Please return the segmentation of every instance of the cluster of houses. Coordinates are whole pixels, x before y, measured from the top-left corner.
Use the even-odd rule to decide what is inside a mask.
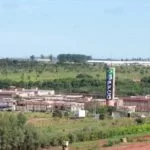
[[[103,106],[108,105],[108,101],[105,99],[96,98],[88,95],[89,96],[81,95],[61,95],[55,94],[55,90],[40,90],[36,88],[37,89],[16,89],[4,90],[0,90],[0,110],[15,111],[22,111],[47,112],[51,112],[57,109],[62,110],[67,110],[72,112],[76,112],[80,110],[84,110],[88,109],[92,107],[96,109],[100,106]],[[119,111],[132,113],[135,112],[150,112],[150,96],[133,96],[129,97],[125,97],[120,99],[118,98],[113,99],[115,100],[109,101],[109,105],[112,106],[116,106],[117,110]]]
[[[68,110],[73,112],[79,110],[84,110],[85,108],[85,102],[87,102],[91,100],[91,97],[86,97],[82,95],[57,95],[54,90],[48,90],[30,89],[12,89],[10,90],[0,90],[0,110],[4,110],[23,111],[41,111],[43,112],[48,111],[52,111],[56,109]]]

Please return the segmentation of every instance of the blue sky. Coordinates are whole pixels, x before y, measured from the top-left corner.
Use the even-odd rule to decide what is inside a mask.
[[[0,57],[27,57],[33,54],[37,56],[41,54],[47,55],[52,54],[55,56],[61,53],[77,53],[90,55],[96,58],[115,58],[150,57],[150,0],[0,0]]]

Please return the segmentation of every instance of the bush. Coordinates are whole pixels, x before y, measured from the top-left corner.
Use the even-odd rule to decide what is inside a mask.
[[[143,124],[145,122],[144,118],[139,117],[135,119],[136,123],[139,124]]]
[[[63,112],[60,110],[55,110],[54,112],[53,110],[52,117],[57,117],[62,118],[63,116]]]
[[[90,75],[83,73],[85,74],[79,74],[75,77],[78,78],[92,78],[90,79],[94,78]]]
[[[101,120],[104,120],[105,118],[105,114],[103,113],[102,112],[99,116],[100,121]]]
[[[108,143],[104,144],[103,147],[110,147],[114,145],[113,141],[109,140]]]

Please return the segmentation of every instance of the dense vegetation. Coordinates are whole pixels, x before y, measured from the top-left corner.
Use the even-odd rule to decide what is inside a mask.
[[[138,126],[134,119],[130,119],[110,120],[102,120],[100,121],[93,118],[88,118],[77,120],[73,120],[62,118],[63,119],[55,118],[51,118],[49,114],[44,114],[24,113],[26,114],[18,113],[12,113],[0,112],[0,149],[3,150],[36,150],[40,147],[44,148],[52,146],[56,146],[61,145],[64,140],[69,140],[70,143],[85,141],[103,139],[110,138],[118,136],[122,136],[123,137],[129,135],[142,133],[150,131],[150,124],[146,123],[140,124]]]
[[[7,88],[12,85],[19,87],[31,88],[32,87],[38,87],[42,89],[53,89],[60,93],[61,92],[78,93],[82,92],[87,93],[100,93],[102,97],[105,96],[105,64],[98,64],[76,63],[72,64],[68,63],[59,63],[53,64],[49,62],[45,63],[41,62],[38,62],[34,60],[22,60],[4,59],[0,59],[0,88]],[[135,95],[141,95],[150,94],[150,87],[149,89],[150,82],[150,68],[143,66],[136,66],[116,66],[116,94],[120,96]]]
[[[28,150],[37,149],[39,146],[39,142],[38,133],[34,127],[28,124],[29,125],[24,124],[26,123],[26,118],[23,114],[19,113],[18,115],[3,113],[1,113],[0,116],[0,149],[3,150]]]
[[[93,59],[91,58],[93,57],[84,55],[78,54],[59,54],[57,57],[59,61],[59,62],[63,63],[66,62],[70,62],[83,63],[87,61],[88,60]]]

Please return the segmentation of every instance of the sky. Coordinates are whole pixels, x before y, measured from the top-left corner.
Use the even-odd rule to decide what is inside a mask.
[[[29,57],[32,55],[39,56],[42,54],[47,55],[51,54],[55,56],[62,53],[79,54],[84,54],[92,56],[94,58],[135,58],[139,57],[148,58],[150,57],[150,0],[0,0],[0,57]]]

